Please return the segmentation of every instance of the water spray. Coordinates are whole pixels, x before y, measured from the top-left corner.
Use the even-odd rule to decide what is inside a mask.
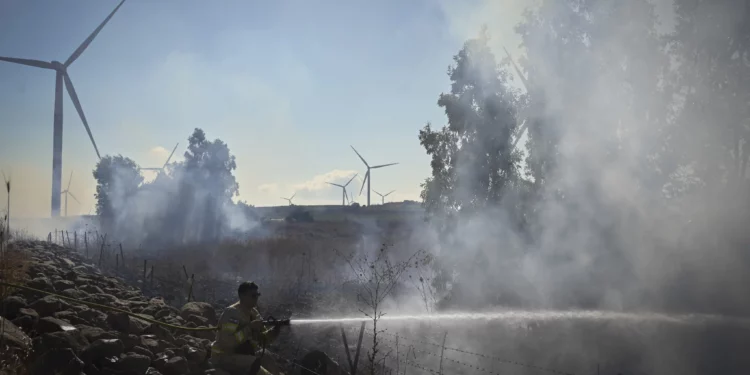
[[[497,321],[509,322],[538,321],[578,320],[601,321],[621,321],[681,323],[683,324],[704,322],[733,320],[741,324],[750,324],[750,319],[732,318],[717,315],[695,314],[671,314],[647,312],[632,313],[595,310],[541,310],[537,311],[525,310],[508,310],[499,312],[473,313],[463,312],[405,315],[389,315],[381,317],[378,321],[455,321],[459,322],[472,321],[482,321],[486,322]],[[338,318],[323,318],[297,319],[287,320],[289,325],[355,323],[372,320],[371,318],[363,317],[340,317]]]

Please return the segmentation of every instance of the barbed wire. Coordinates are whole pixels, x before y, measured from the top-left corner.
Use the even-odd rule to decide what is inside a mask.
[[[449,351],[453,351],[499,362],[546,372],[559,375],[576,375],[568,372],[517,361],[505,359],[494,356],[446,346],[445,347],[441,344],[425,341],[387,332],[379,332],[378,335],[383,335],[390,336],[409,341],[420,343],[424,345],[433,346]],[[485,372],[494,375],[500,375],[499,373],[474,365],[456,360],[442,355],[443,359],[477,370]],[[417,349],[412,346],[412,350],[418,351],[435,357],[440,358],[440,354],[430,352],[425,350]],[[381,340],[388,342],[394,342],[395,340],[385,338]],[[365,331],[365,335],[372,337],[372,333]]]

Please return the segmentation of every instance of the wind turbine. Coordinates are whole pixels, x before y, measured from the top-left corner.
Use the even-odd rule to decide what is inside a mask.
[[[380,195],[382,200],[381,204],[385,205],[384,204],[384,201],[385,197],[386,197],[395,191],[396,190],[393,190],[385,194],[384,195],[380,193],[373,189],[373,190],[376,194]]]
[[[516,64],[509,52],[504,46],[503,48],[508,58],[513,66],[523,85],[528,94],[529,91],[529,83],[527,79]],[[519,125],[518,135],[513,144],[512,149],[513,150],[515,149],[519,141],[526,130],[528,126],[528,119],[524,117]]]
[[[372,166],[371,168],[369,165],[361,155],[357,151],[353,146],[350,146],[365,165],[367,167],[367,171],[364,179],[367,183],[368,192],[367,193],[367,206],[370,207],[370,183],[371,181],[370,170],[394,165],[399,163],[394,163]],[[360,196],[364,187],[364,180],[360,191]]]
[[[56,60],[51,62],[29,59],[5,57],[0,57],[0,61],[4,61],[12,63],[53,70],[55,71],[55,94],[53,124],[52,190],[51,195],[51,216],[56,217],[60,215],[60,200],[62,179],[61,175],[62,171],[63,115],[63,83],[69,95],[95,149],[98,158],[102,159],[100,155],[79,100],[68,73],[67,69],[85,50],[105,25],[126,0],[121,0],[117,6],[92,33],[70,56],[63,64]]]
[[[68,214],[68,199],[69,195],[73,199],[80,204],[82,203],[69,191],[72,178],[73,171],[72,170],[69,178],[69,182],[66,189],[61,192],[61,194],[65,194],[64,209],[64,214],[67,218]]]
[[[347,183],[343,185],[327,182],[329,184],[335,186],[341,187],[342,189],[342,206],[346,206],[346,201],[348,198],[346,191],[346,188],[358,174],[355,174]]]
[[[292,200],[296,194],[295,192],[290,198],[281,197],[281,199],[287,200],[288,201],[290,206],[292,206],[293,205]]]
[[[140,170],[147,170],[158,171],[157,175],[164,172],[164,170],[169,163],[179,144],[178,142],[175,147],[173,149],[166,161],[162,167],[156,167],[140,168]]]

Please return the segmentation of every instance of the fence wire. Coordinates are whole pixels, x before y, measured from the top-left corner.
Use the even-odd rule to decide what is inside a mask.
[[[558,375],[576,375],[569,372],[517,361],[505,359],[482,353],[474,352],[453,347],[443,346],[442,344],[421,340],[387,332],[379,332],[378,335],[383,335],[393,337],[394,339],[383,338],[379,341],[392,348],[392,345],[395,345],[395,338],[417,343],[428,346],[436,347],[448,351],[452,351],[498,362],[536,370]],[[436,353],[421,349],[417,349],[411,346],[411,350],[425,354],[433,357],[440,358],[471,369],[493,375],[502,375],[498,372],[473,364],[450,358],[443,354]],[[372,337],[372,333],[365,331],[365,335]],[[351,327],[358,333],[358,329]]]

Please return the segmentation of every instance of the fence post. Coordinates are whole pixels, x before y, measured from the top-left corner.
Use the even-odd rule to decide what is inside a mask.
[[[355,353],[355,357],[353,362],[352,375],[355,375],[357,369],[359,356],[360,354],[360,349],[362,344],[364,331],[366,322],[362,321],[361,323],[358,341]]]
[[[103,240],[101,243],[99,258],[98,261],[98,266],[101,267],[103,258],[105,243]]]
[[[87,259],[89,256],[89,249],[88,245],[87,234],[89,232],[84,232],[84,236],[85,254]]]
[[[146,279],[147,263],[147,259],[144,259],[143,264],[143,273],[142,282],[142,286],[145,287]]]
[[[194,276],[194,274],[193,273],[190,278],[189,288],[188,293],[187,302],[191,302],[193,297]]]
[[[123,248],[121,243],[119,243],[120,257],[123,263],[123,265],[125,265],[124,258]]]
[[[153,289],[154,273],[154,265],[151,266],[150,279],[150,287],[152,287]]]
[[[346,357],[350,368],[351,374],[349,375],[356,375],[351,357],[347,340],[345,332],[343,326],[340,326],[340,329],[344,346]]]
[[[443,360],[445,347],[445,343],[447,335],[447,332],[445,332],[442,344],[440,361],[439,368],[439,374],[442,375],[443,375]]]
[[[77,253],[78,248],[77,247],[77,231],[75,231],[74,234],[74,247]]]

